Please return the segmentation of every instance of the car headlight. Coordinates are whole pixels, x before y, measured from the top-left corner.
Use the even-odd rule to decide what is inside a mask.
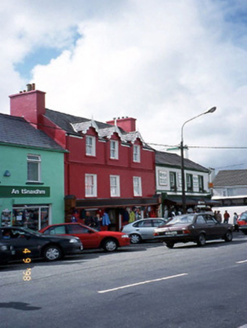
[[[71,238],[69,241],[69,243],[79,243],[80,241],[80,239],[78,238]]]
[[[120,237],[122,238],[129,238],[129,235],[125,234]]]
[[[9,250],[9,247],[5,245],[1,245],[3,246],[0,246],[1,251],[5,251]]]

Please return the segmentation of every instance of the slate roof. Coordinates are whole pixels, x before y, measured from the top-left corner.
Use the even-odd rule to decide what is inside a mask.
[[[156,165],[164,165],[172,167],[177,167],[181,168],[181,157],[178,155],[173,153],[156,151],[155,156],[155,161]],[[195,170],[198,171],[208,173],[209,171],[208,169],[190,160],[185,158],[184,161],[184,165],[185,169]]]
[[[65,150],[43,132],[36,129],[23,118],[9,115],[5,114],[0,114],[0,144],[13,145],[20,146],[35,147],[55,151],[59,151],[64,152]]]
[[[50,109],[46,109],[45,116],[54,123],[69,134],[74,135],[81,136],[81,130],[84,134],[91,125],[95,128],[98,133],[99,138],[106,138],[111,136],[114,132],[118,133],[119,137],[120,137],[122,142],[128,143],[129,142],[134,142],[138,137],[142,141],[143,147],[152,150],[154,149],[147,144],[146,144],[142,138],[141,134],[137,131],[129,132],[124,131],[122,128],[113,126],[113,125],[94,120],[72,115],[56,111]]]
[[[220,187],[231,186],[247,186],[247,170],[241,169],[243,170],[225,170],[219,171],[215,178],[213,182],[214,186],[214,188]]]

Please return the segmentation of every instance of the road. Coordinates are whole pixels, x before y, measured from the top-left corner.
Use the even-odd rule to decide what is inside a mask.
[[[194,244],[181,244],[175,245],[174,249],[168,249],[161,243],[148,243],[131,246],[113,253],[105,253],[101,251],[85,251],[83,255],[70,257],[62,261],[51,263],[40,261],[34,261],[30,264],[13,263],[0,267],[0,276],[1,295],[0,308],[1,317],[0,328],[14,327],[18,328],[41,327],[51,328],[64,327],[102,328],[125,327],[148,328],[152,327],[173,328],[232,328],[247,327],[247,312],[246,308],[247,288],[246,282],[247,274],[247,236],[235,232],[234,242],[228,243],[221,241],[207,243],[206,247],[198,247]],[[29,276],[30,280],[25,279]]]

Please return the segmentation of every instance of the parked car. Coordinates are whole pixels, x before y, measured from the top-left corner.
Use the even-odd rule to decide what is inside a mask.
[[[204,246],[207,240],[223,239],[227,242],[231,242],[233,237],[232,233],[233,229],[233,225],[225,223],[219,223],[214,217],[212,212],[199,213],[187,214],[176,216],[169,220],[166,225],[155,229],[154,234],[155,239],[165,242],[168,248],[173,248],[174,244],[180,242],[184,243],[189,242],[195,242],[200,246]]]
[[[130,239],[128,235],[124,233],[120,232],[112,231],[99,231],[86,225],[79,223],[64,223],[58,224],[50,225],[40,230],[40,232],[47,236],[48,235],[76,236],[81,240],[85,249],[91,249],[102,248],[106,251],[111,252],[117,250],[118,247],[126,246],[130,245]]]
[[[7,244],[14,247],[15,252],[12,257],[12,259],[22,259],[28,255],[28,258],[43,258],[49,261],[54,261],[62,258],[63,256],[71,254],[82,254],[83,246],[79,238],[73,237],[46,236],[36,231],[27,228],[17,227],[0,227],[0,242],[4,241]]]
[[[242,231],[246,236],[247,234],[247,211],[243,212],[242,212],[238,218],[237,221],[238,226],[240,231]]]
[[[5,240],[1,240],[0,243],[0,265],[3,264],[8,263],[14,255],[15,254],[14,247],[10,245],[8,244],[10,243],[3,241]]]
[[[146,219],[141,219],[134,222],[128,224],[123,227],[122,232],[126,233],[130,236],[131,242],[132,244],[136,244],[142,242],[140,241],[150,240],[154,238],[154,237],[153,233],[155,228],[165,224],[167,220],[166,220],[162,218],[144,218]]]

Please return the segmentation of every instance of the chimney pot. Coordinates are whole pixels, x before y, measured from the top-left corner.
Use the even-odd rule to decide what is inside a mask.
[[[30,84],[25,85],[27,86],[27,90],[28,92],[32,90],[32,85]]]

